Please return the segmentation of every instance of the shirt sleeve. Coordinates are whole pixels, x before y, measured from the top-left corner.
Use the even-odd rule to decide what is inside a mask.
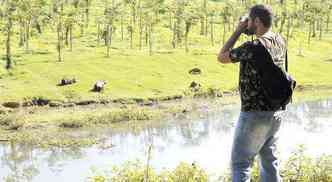
[[[241,62],[244,61],[248,61],[252,59],[253,57],[253,47],[254,47],[252,42],[251,41],[247,41],[249,42],[246,42],[240,46],[236,48],[231,50],[230,53],[230,58],[233,63]]]

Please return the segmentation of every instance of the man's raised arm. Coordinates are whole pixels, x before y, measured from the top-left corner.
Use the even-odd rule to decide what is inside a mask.
[[[218,60],[219,62],[224,64],[228,63],[232,63],[231,59],[230,58],[230,51],[234,46],[236,42],[240,36],[244,31],[247,27],[248,26],[248,22],[246,21],[242,22],[240,22],[236,30],[229,39],[220,51],[218,56]]]

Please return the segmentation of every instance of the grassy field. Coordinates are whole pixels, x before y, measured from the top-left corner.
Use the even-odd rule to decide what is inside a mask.
[[[172,33],[168,27],[167,14],[162,15],[164,19],[155,28],[153,39],[154,44],[153,55],[149,56],[148,46],[144,44],[141,51],[138,47],[138,34],[134,33],[134,49],[130,49],[129,38],[126,34],[124,42],[121,40],[119,30],[115,32],[110,57],[106,57],[106,49],[102,41],[98,44],[96,36],[96,22],[92,19],[98,19],[98,16],[102,16],[102,1],[96,1],[92,5],[90,26],[85,31],[84,37],[80,35],[79,26],[74,26],[74,39],[73,52],[68,47],[64,47],[64,62],[57,62],[56,42],[57,42],[54,26],[50,25],[46,27],[42,35],[33,30],[29,51],[24,50],[24,47],[18,47],[18,32],[13,33],[12,52],[15,63],[14,69],[8,71],[4,69],[5,61],[1,61],[0,72],[0,102],[30,100],[34,97],[63,101],[73,101],[106,99],[149,98],[159,98],[177,95],[183,95],[189,88],[190,82],[195,81],[201,83],[204,88],[220,89],[222,91],[235,91],[238,83],[238,65],[222,65],[217,62],[217,53],[222,45],[224,24],[215,25],[215,41],[213,47],[208,37],[199,34],[199,26],[194,26],[189,36],[189,53],[185,53],[183,43],[176,49],[171,48]],[[307,35],[296,27],[293,31],[289,44],[289,52],[290,72],[296,79],[301,88],[313,87],[319,89],[332,87],[332,78],[330,72],[332,68],[332,57],[330,49],[332,48],[332,33],[323,34],[323,40],[318,40],[318,37],[312,39],[311,45],[307,44]],[[100,94],[90,92],[96,80],[106,80],[108,83],[105,91]],[[71,78],[75,77],[79,81],[75,85],[63,87],[56,86],[63,77]],[[5,55],[4,36],[0,35],[0,55]],[[191,68],[198,68],[202,70],[202,75],[192,75],[188,73]],[[300,42],[303,44],[303,56],[298,56]],[[243,36],[240,42],[249,39]],[[210,6],[218,4],[211,1]],[[15,24],[15,29],[18,30],[19,25]],[[226,39],[232,32],[227,32]],[[295,6],[292,3],[289,7]]]
[[[56,52],[51,50],[51,45],[43,49],[37,46],[37,40],[31,44],[36,46],[31,53],[24,53],[24,51],[19,49],[15,51],[16,66],[12,71],[6,71],[1,65],[0,72],[0,88],[1,92],[0,97],[1,102],[10,101],[20,101],[34,97],[40,97],[55,100],[67,101],[70,100],[89,100],[103,97],[115,99],[118,98],[156,98],[165,96],[180,95],[187,89],[192,81],[196,81],[202,84],[204,88],[215,88],[223,91],[227,91],[236,89],[238,80],[238,65],[222,65],[217,62],[216,55],[221,44],[215,47],[197,48],[193,48],[190,53],[184,53],[184,51],[179,49],[175,50],[170,49],[157,51],[150,57],[146,51],[138,51],[122,48],[116,49],[112,49],[112,54],[110,58],[105,57],[105,47],[87,47],[83,45],[77,45],[73,52],[65,51],[65,62],[56,62]],[[304,49],[304,56],[297,56],[298,52],[298,46],[299,41],[305,41],[304,38],[296,37],[290,43],[290,67],[290,71],[298,81],[298,85],[311,87],[332,86],[332,78],[330,72],[332,68],[332,57],[330,51],[332,47],[332,37],[326,37],[323,41],[314,40],[310,46],[306,45]],[[106,80],[108,83],[105,91],[101,94],[97,94],[89,92],[96,80]],[[60,87],[56,86],[63,77],[78,79],[78,83],[74,85],[65,87]],[[187,72],[193,68],[199,68],[203,71],[201,75],[191,75]]]
[[[30,51],[26,52],[23,47],[18,47],[18,34],[14,34],[13,49],[13,57],[16,63],[11,71],[5,70],[3,60],[0,69],[0,103],[11,101],[21,102],[35,97],[66,102],[75,102],[87,100],[140,99],[169,97],[182,95],[189,90],[189,86],[192,81],[201,83],[205,92],[209,88],[218,89],[222,92],[236,90],[238,83],[238,64],[223,65],[217,62],[217,54],[222,44],[222,33],[223,25],[217,25],[216,30],[216,38],[214,47],[207,37],[199,35],[199,30],[195,28],[189,37],[190,51],[186,54],[183,45],[175,49],[171,49],[171,31],[163,26],[158,26],[154,36],[155,45],[153,55],[149,56],[148,49],[145,45],[141,51],[138,47],[138,36],[134,37],[134,49],[130,49],[127,36],[125,41],[121,41],[119,33],[115,34],[110,57],[106,57],[106,48],[101,42],[98,46],[95,34],[95,26],[91,26],[82,38],[77,27],[74,38],[74,45],[72,53],[67,46],[64,51],[64,62],[57,62],[56,38],[53,32],[47,28],[43,34],[33,36],[30,43]],[[196,111],[190,109],[194,105],[190,99],[181,102],[161,103],[154,107],[140,107],[136,105],[126,105],[124,109],[122,104],[115,104],[86,107],[56,108],[27,108],[15,110],[7,115],[0,115],[0,140],[22,141],[45,145],[70,145],[80,143],[92,143],[96,140],[77,140],[61,133],[68,128],[85,128],[109,125],[115,127],[114,123],[130,120],[155,120],[166,115],[187,112],[191,113]],[[294,30],[293,35],[289,43],[289,50],[290,72],[296,79],[299,86],[294,98],[295,102],[311,99],[322,99],[331,95],[332,87],[332,79],[330,71],[332,67],[332,57],[330,51],[332,47],[332,34],[324,34],[322,41],[314,37],[309,47],[305,34],[298,30]],[[106,80],[108,84],[104,92],[100,93],[89,92],[96,80]],[[62,87],[56,86],[63,77],[79,79],[77,84]],[[220,98],[222,104],[239,103],[238,96]],[[191,68],[198,68],[202,70],[202,75],[192,75],[188,73]],[[303,43],[303,56],[298,55],[300,43]],[[4,56],[4,44],[0,44],[0,54]],[[239,43],[249,39],[244,35]],[[1,43],[5,37],[0,35]],[[52,138],[58,138],[55,142]],[[37,138],[46,139],[42,141]],[[229,31],[226,37],[230,35]]]

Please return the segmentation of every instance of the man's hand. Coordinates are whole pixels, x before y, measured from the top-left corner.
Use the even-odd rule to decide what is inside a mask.
[[[241,19],[236,29],[236,31],[243,33],[244,33],[248,26],[248,23],[249,19],[247,18],[243,18],[245,19]]]

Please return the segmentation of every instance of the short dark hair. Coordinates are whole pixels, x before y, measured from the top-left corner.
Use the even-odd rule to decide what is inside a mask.
[[[258,4],[260,5],[257,5],[253,6],[250,10],[249,16],[254,20],[257,16],[259,18],[265,27],[270,28],[272,25],[273,18],[273,14],[272,10],[270,6],[266,5]]]

